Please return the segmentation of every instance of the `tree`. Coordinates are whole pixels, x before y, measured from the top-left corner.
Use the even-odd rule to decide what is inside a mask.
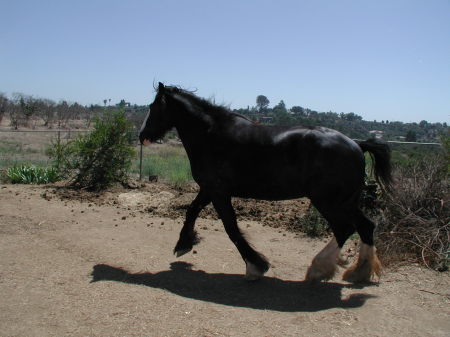
[[[305,114],[304,108],[300,106],[294,106],[289,110],[294,114],[299,115],[301,116]]]
[[[44,126],[51,128],[55,115],[55,109],[56,103],[53,101],[49,99],[38,99],[37,101],[38,109],[38,113],[44,122]]]
[[[26,101],[23,97],[21,100],[21,105],[23,110],[22,112],[25,118],[25,122],[27,126],[30,120],[33,117],[37,111],[37,106],[36,101],[33,97],[29,96],[30,97],[26,97]]]
[[[273,107],[273,113],[282,113],[286,114],[287,112],[286,106],[283,100],[281,100],[278,104]]]
[[[8,101],[8,99],[5,94],[1,93],[0,94],[0,124],[2,120],[5,113],[7,109]]]
[[[127,103],[123,98],[118,104],[117,106],[120,108],[125,108],[123,107],[127,106]]]
[[[23,94],[19,93],[13,93],[8,109],[10,121],[10,125],[16,130],[17,130],[20,124],[21,120],[23,120],[23,116],[22,112],[21,101]]]
[[[411,130],[409,130],[406,135],[405,140],[405,141],[410,142],[415,142],[417,141],[417,137],[415,132]]]
[[[82,118],[82,116],[86,109],[85,108],[85,107],[76,102],[70,106],[70,110],[71,112],[70,114],[73,119],[81,120]]]
[[[430,125],[429,124],[426,120],[422,120],[419,124],[420,127],[422,128],[426,128]]]
[[[283,125],[285,126],[292,125],[293,120],[289,114],[288,113],[285,104],[283,100],[282,100],[272,109],[274,118],[274,124],[279,125]]]
[[[262,95],[258,95],[256,99],[256,104],[259,109],[259,112],[262,113],[268,106],[270,102],[268,98],[266,96]]]
[[[21,122],[27,127],[30,120],[37,112],[37,100],[30,96],[20,93],[14,93],[13,98],[14,112],[15,116],[13,117],[10,115],[15,121],[11,120],[12,125],[14,122],[14,126],[17,130],[17,127]]]
[[[90,127],[92,121],[99,115],[100,115],[103,110],[103,108],[99,105],[93,105],[91,104],[89,108],[86,111],[85,117],[86,123],[86,127]]]
[[[56,118],[58,122],[58,127],[64,127],[69,119],[70,119],[70,108],[67,102],[68,101],[62,100],[64,101],[59,102],[57,106],[56,107]]]
[[[340,116],[343,119],[347,121],[351,121],[362,120],[362,117],[352,112],[348,113],[341,113]],[[384,124],[384,121],[381,122]]]

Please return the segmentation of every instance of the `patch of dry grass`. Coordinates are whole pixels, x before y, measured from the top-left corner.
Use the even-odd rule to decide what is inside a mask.
[[[378,214],[378,251],[385,263],[397,263],[401,261],[418,261],[430,268],[442,271],[448,270],[450,259],[449,245],[450,239],[450,209],[449,182],[447,170],[447,161],[445,157],[439,156],[422,160],[407,167],[398,168],[395,174],[395,183],[391,193],[385,197],[383,210]]]

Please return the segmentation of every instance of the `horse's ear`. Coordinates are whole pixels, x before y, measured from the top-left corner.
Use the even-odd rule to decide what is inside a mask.
[[[160,82],[159,81],[158,91],[159,93],[163,93],[165,89],[164,84]]]

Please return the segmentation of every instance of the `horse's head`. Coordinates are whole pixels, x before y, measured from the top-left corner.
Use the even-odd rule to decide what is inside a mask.
[[[168,90],[162,83],[159,83],[158,90],[154,100],[150,105],[149,111],[142,125],[139,136],[141,143],[145,144],[149,142],[153,142],[163,137],[167,131],[168,131],[174,126],[170,108],[168,107],[169,103]]]

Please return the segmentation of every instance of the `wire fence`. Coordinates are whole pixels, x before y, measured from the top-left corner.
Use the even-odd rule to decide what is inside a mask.
[[[48,154],[48,151],[54,143],[67,142],[77,137],[78,135],[90,132],[89,130],[67,129],[61,130],[0,130],[0,169],[22,164],[27,163],[42,166],[49,166],[51,160]],[[143,157],[149,153],[149,150],[143,148],[139,141],[137,131],[132,131],[128,136],[130,143],[135,148],[136,154],[135,162],[133,164],[134,169],[141,179],[143,174],[142,169],[142,165]],[[427,142],[429,143],[413,142],[387,141],[395,147],[398,145],[416,146],[441,147],[440,143]]]

